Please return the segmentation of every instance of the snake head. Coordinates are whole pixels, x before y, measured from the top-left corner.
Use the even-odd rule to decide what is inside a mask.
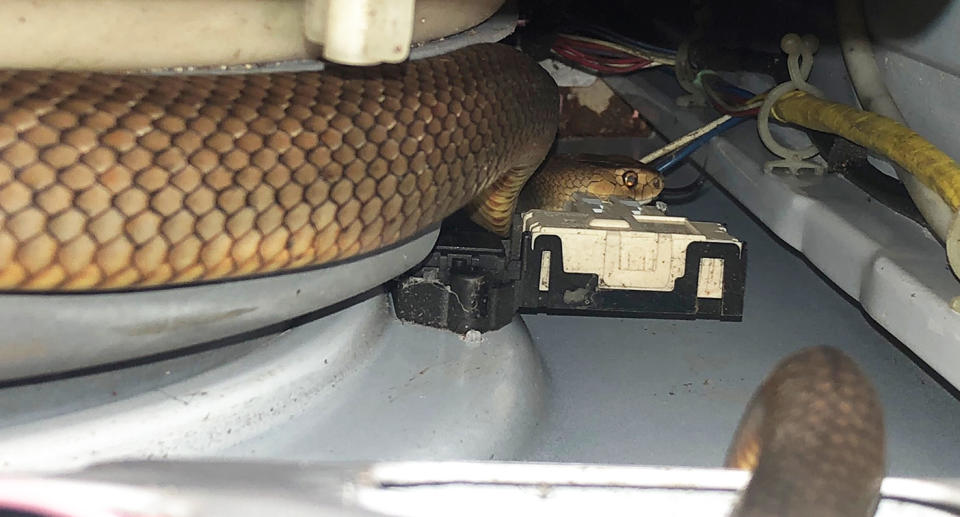
[[[631,193],[630,197],[635,200],[640,201],[649,201],[657,197],[662,191],[664,187],[664,182],[662,177],[658,172],[647,169],[640,168],[636,169],[627,169],[622,172],[620,177],[623,187],[629,189]]]
[[[604,199],[613,196],[630,199],[642,203],[650,202],[660,195],[664,187],[664,181],[661,174],[647,167],[641,162],[629,156],[609,155],[580,154],[570,156],[566,168],[592,178],[586,190],[591,194]]]
[[[662,177],[658,172],[638,166],[629,167],[615,167],[610,183],[611,191],[606,193],[606,196],[619,196],[643,203],[649,202],[659,196],[664,187],[664,182]]]

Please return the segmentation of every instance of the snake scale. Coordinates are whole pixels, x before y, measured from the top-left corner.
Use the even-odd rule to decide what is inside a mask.
[[[727,456],[726,467],[753,470],[753,476],[739,501],[732,517],[868,517],[874,515],[879,499],[880,487],[885,471],[884,425],[881,406],[873,386],[854,361],[841,351],[828,347],[813,347],[796,353],[780,362],[758,388],[741,420]]]
[[[589,194],[601,199],[605,199],[616,196],[644,203],[654,200],[664,189],[664,182],[661,174],[628,157],[616,157],[585,154],[571,155],[555,154],[548,159],[528,181],[519,195],[518,203],[521,210],[536,208],[551,210],[564,210],[571,200],[572,194],[578,192]]]
[[[505,232],[520,189],[548,153],[556,132],[559,103],[556,84],[531,59],[505,46],[486,43],[416,62],[359,69],[333,66],[321,73],[220,76],[168,76],[0,70],[0,289],[9,292],[92,292],[234,278],[321,265],[375,251],[423,232],[457,209],[468,205],[474,219],[493,231]],[[871,386],[848,358],[828,349],[813,349],[785,361],[760,388],[741,424],[727,465],[756,470],[737,510],[739,516],[779,515],[863,516],[873,509],[883,468],[882,420]],[[636,178],[619,169],[602,193],[623,193],[643,178],[636,197],[646,199],[663,186],[644,171]],[[550,188],[552,179],[545,175],[537,188]]]
[[[479,196],[473,217],[495,231],[506,231],[518,189],[548,152],[556,133],[559,97],[553,79],[527,57],[504,45],[489,44],[470,47],[426,60],[367,68],[331,67],[323,72],[221,76],[164,76],[16,71],[0,72],[0,289],[26,291],[69,291],[143,287],[239,277],[314,266],[363,254],[414,236]]]

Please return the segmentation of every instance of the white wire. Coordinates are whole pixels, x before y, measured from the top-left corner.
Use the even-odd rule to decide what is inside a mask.
[[[715,120],[673,141],[641,158],[640,161],[645,164],[649,164],[655,160],[687,145],[701,136],[705,134],[731,119],[731,115],[723,115]]]
[[[837,2],[838,29],[843,56],[849,77],[859,100],[864,109],[872,111],[907,125],[898,107],[889,92],[878,67],[864,19],[863,6],[859,0],[842,0]],[[901,167],[894,165],[895,170],[926,221],[937,236],[944,240],[948,240],[948,234],[956,216],[948,204],[932,189]]]

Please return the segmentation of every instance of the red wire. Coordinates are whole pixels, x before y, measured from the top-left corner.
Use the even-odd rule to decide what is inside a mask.
[[[557,47],[553,50],[560,55],[582,66],[599,72],[621,74],[643,69],[648,65],[637,63],[629,66],[612,66],[592,60],[573,50],[560,47]]]
[[[561,36],[557,36],[552,50],[561,56],[585,68],[601,73],[622,74],[644,69],[654,62],[619,50],[610,48],[602,44],[572,39]],[[730,111],[719,104],[708,91],[707,97],[717,111],[735,117],[741,117],[754,116],[759,112],[759,108],[755,108],[738,111]],[[601,52],[607,55],[601,55],[597,52]]]
[[[553,50],[559,55],[583,67],[599,72],[621,74],[640,70],[653,64],[653,61],[621,51],[597,42],[582,41],[562,36],[558,36],[555,41]]]
[[[620,74],[632,72],[646,68],[653,64],[653,61],[627,53],[600,43],[578,40],[561,36],[557,36],[552,50],[559,55],[585,68],[602,73]]]
[[[725,108],[712,96],[717,94],[711,90],[705,90],[707,99],[709,100],[711,104],[718,112],[735,117],[741,117],[756,116],[759,112],[759,107],[755,108],[737,111],[731,111]]]
[[[746,110],[738,111],[731,111],[726,109],[718,103],[713,100],[714,99],[709,99],[713,107],[720,113],[734,117],[743,117],[754,116],[759,113],[759,108],[754,108]]]
[[[574,54],[583,59],[609,64],[628,64],[626,65],[635,64],[637,61],[631,59],[629,60],[624,60],[620,58],[613,58],[591,54],[575,47],[561,44],[554,47],[563,49],[569,53]]]
[[[554,45],[576,50],[602,60],[604,62],[610,64],[616,63],[629,64],[641,63],[649,65],[653,61],[640,57],[636,56],[614,49],[610,49],[601,45],[589,42],[583,42],[560,37]],[[593,51],[600,51],[608,55],[598,55]]]
[[[732,116],[733,117],[750,117],[758,115],[759,111],[759,108],[752,109],[743,111],[738,111],[734,112],[725,110],[721,107],[715,104],[714,105],[715,109],[723,114]]]
[[[597,50],[626,57],[637,58],[637,57],[617,49],[612,48],[599,44],[591,42],[576,40],[564,37],[557,37],[556,43],[572,47],[578,47],[586,49]]]
[[[704,91],[708,99],[716,110],[724,114],[736,117],[756,116],[759,112],[760,108],[756,108],[734,111],[729,110],[721,105],[720,101],[724,101],[728,104],[735,105],[745,103],[741,100],[731,100],[729,96],[724,96],[722,93],[715,90],[709,85],[710,76],[704,77]]]
[[[577,49],[563,44],[553,46],[553,50],[560,55],[582,66],[596,71],[608,73],[628,73],[645,68],[652,63],[641,58],[622,59],[600,58],[589,55]]]

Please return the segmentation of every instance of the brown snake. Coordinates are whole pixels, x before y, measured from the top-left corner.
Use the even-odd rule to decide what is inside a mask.
[[[516,200],[515,192],[547,154],[556,132],[559,100],[555,83],[533,60],[505,45],[474,46],[426,60],[367,68],[331,67],[322,73],[258,74],[232,76],[159,76],[11,71],[0,72],[0,289],[16,291],[71,291],[152,286],[230,278],[314,266],[367,253],[417,235],[475,198],[474,218],[492,230],[505,232]]]
[[[733,517],[867,517],[873,515],[879,500],[879,492],[885,469],[884,432],[882,409],[872,384],[849,357],[834,348],[818,347],[803,350],[783,360],[764,381],[751,400],[737,430],[726,461],[727,467],[753,470],[753,476],[738,503]]]
[[[321,73],[221,76],[145,76],[116,74],[0,71],[0,289],[10,292],[99,291],[225,279],[315,266],[371,252],[419,234],[469,202],[474,219],[495,231],[505,232],[519,191],[547,153],[556,133],[559,101],[556,85],[534,61],[504,45],[478,45],[426,60],[361,69],[334,66]],[[882,420],[872,389],[849,359],[823,348],[788,359],[765,383],[745,417],[731,455],[730,466],[754,467],[740,458],[756,458],[756,473],[740,504],[740,515],[863,515],[875,502],[883,465]],[[608,194],[622,192],[623,170],[604,189]],[[646,174],[642,185],[662,189]],[[634,189],[633,194],[645,199],[651,192]]]

